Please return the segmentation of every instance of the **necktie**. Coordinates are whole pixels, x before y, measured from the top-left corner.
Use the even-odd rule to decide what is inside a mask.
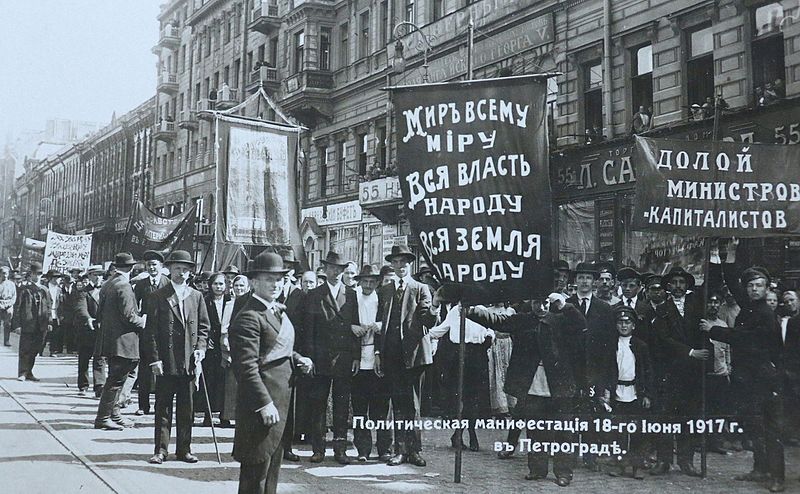
[[[400,279],[398,283],[398,287],[396,291],[396,296],[398,300],[401,300],[403,296],[404,288],[404,283],[403,279]]]
[[[632,307],[632,301],[629,297],[629,299],[627,299],[627,305],[628,307]]]
[[[584,298],[582,298],[580,304],[581,310],[584,315],[588,312],[587,311],[588,299]]]

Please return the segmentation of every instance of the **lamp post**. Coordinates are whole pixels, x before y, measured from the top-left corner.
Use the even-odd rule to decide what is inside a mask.
[[[436,37],[428,35],[422,32],[421,28],[414,23],[409,21],[402,21],[393,27],[393,35],[396,40],[395,45],[395,53],[396,59],[394,67],[397,73],[404,71],[405,62],[403,58],[404,44],[400,39],[399,32],[401,27],[406,26],[410,29],[410,32],[418,32],[421,40],[417,43],[423,48],[423,66],[424,70],[422,79],[424,84],[428,82],[428,53],[433,47],[430,41]]]

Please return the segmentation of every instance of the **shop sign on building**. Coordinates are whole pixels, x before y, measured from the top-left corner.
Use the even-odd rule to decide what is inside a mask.
[[[310,217],[315,219],[318,225],[322,226],[362,221],[363,216],[361,206],[358,200],[339,203],[335,203],[324,206],[318,206],[307,208],[301,210],[301,217],[304,218]]]
[[[361,206],[374,206],[394,202],[401,200],[401,194],[399,177],[387,177],[361,183],[359,187],[359,201]]]

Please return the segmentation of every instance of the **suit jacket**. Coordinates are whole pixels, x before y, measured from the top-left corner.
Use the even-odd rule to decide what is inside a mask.
[[[47,333],[47,328],[50,323],[50,314],[52,301],[49,291],[45,288],[37,284],[26,282],[17,288],[17,296],[13,311],[12,322],[12,327],[17,328],[21,328],[21,333]]]
[[[194,289],[186,287],[189,292],[183,303],[183,313],[181,313],[179,303],[172,283],[154,292],[149,296],[146,335],[147,364],[162,360],[164,374],[178,376],[191,374],[193,350],[206,350],[210,323],[206,306],[201,293]],[[173,338],[174,333],[183,334],[182,345],[178,347]]]
[[[261,463],[279,447],[286,422],[291,394],[290,383],[294,359],[300,355],[295,352],[291,358],[268,362],[266,357],[274,347],[281,331],[293,328],[287,314],[274,315],[256,298],[250,297],[231,323],[230,338],[232,353],[232,368],[238,382],[236,414],[236,427],[232,457],[244,464]],[[258,411],[273,402],[279,412],[280,422],[271,426],[262,424]]]
[[[604,390],[614,391],[617,382],[609,372],[610,367],[615,365],[616,340],[618,336],[612,308],[608,303],[593,295],[585,319],[586,323],[585,344],[586,357],[584,366],[586,371],[580,373],[586,375],[582,389],[594,388],[594,392],[601,395]],[[580,312],[580,300],[576,294],[566,300]]]
[[[552,398],[571,398],[576,396],[579,390],[579,370],[585,357],[582,338],[579,336],[587,324],[582,312],[571,304],[566,304],[560,312],[550,312],[540,317],[533,313],[519,313],[511,315],[495,313],[481,307],[472,307],[469,314],[470,319],[497,331],[510,333],[514,339],[512,351],[507,370],[504,391],[519,399],[527,396],[540,361],[544,367],[550,393]]]
[[[152,287],[149,277],[145,279],[139,280],[134,284],[134,292],[137,302],[140,306],[141,310],[141,314],[147,314],[147,299],[150,294],[163,287],[170,284],[168,277],[160,274],[159,280],[155,288]]]
[[[405,367],[408,369],[433,364],[433,354],[428,329],[436,325],[438,313],[432,306],[432,297],[428,286],[410,278],[405,286],[402,301],[400,323],[402,339],[402,350]],[[379,306],[377,319],[382,322],[381,332],[375,335],[375,348],[382,353],[385,351],[385,336],[388,326],[392,307],[395,302],[396,283],[391,283],[378,288]]]
[[[75,297],[73,321],[74,327],[78,341],[81,346],[93,347],[95,343],[96,333],[94,322],[97,317],[97,303],[93,297],[86,291],[81,291],[70,295]]]
[[[791,394],[796,397],[800,396],[800,316],[795,316],[788,319],[785,343],[781,337],[782,343],[777,364],[783,376],[787,395]],[[779,336],[781,330],[780,325],[778,326]]]
[[[297,346],[301,353],[311,358],[314,363],[315,374],[319,375],[344,377],[352,374],[352,361],[360,361],[361,341],[352,333],[351,326],[360,324],[356,291],[343,285],[335,301],[332,296],[328,284],[324,283],[308,292],[305,307],[305,314],[301,342]]]
[[[139,344],[139,334],[144,325],[143,319],[139,314],[134,292],[130,284],[121,274],[117,274],[105,283],[100,291],[98,307],[98,318],[100,322],[100,330],[98,342],[98,348],[101,356],[110,357],[121,357],[134,360],[140,359]]]

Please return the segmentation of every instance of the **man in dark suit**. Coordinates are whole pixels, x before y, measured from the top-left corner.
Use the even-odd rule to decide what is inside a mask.
[[[88,371],[89,362],[93,357],[96,339],[97,302],[87,290],[87,275],[82,275],[75,282],[75,290],[70,296],[73,307],[73,325],[78,353],[78,387],[80,395],[84,395],[89,385]],[[99,375],[94,371],[94,384],[97,388]],[[93,369],[98,366],[93,365]]]
[[[19,329],[20,336],[19,349],[18,380],[23,381],[27,380],[39,381],[32,373],[36,356],[44,348],[46,335],[50,329],[51,307],[52,300],[48,289],[40,284],[40,278],[42,274],[42,264],[36,261],[30,263],[29,280],[22,283],[17,289],[16,301],[14,306],[12,320],[12,327]]]
[[[378,320],[382,322],[381,332],[376,335],[374,368],[379,377],[385,377],[390,390],[394,419],[405,421],[418,419],[420,414],[421,380],[425,369],[433,363],[431,342],[426,329],[435,326],[438,315],[438,307],[433,307],[431,294],[428,286],[414,280],[411,275],[411,264],[417,257],[405,246],[393,246],[391,253],[384,258],[394,269],[397,277],[395,281],[380,288],[379,299]],[[395,454],[388,462],[389,466],[409,463],[418,466],[425,466],[426,462],[421,456],[421,434],[419,430],[395,430],[396,443]]]
[[[285,270],[280,255],[264,251],[254,259],[247,273],[252,285],[252,295],[231,324],[230,334],[232,365],[238,381],[236,427],[232,457],[241,463],[239,489],[240,494],[272,494],[276,492],[282,456],[281,438],[284,430],[290,397],[289,381],[292,374],[293,362],[306,373],[312,371],[312,361],[293,351],[294,343],[294,329],[282,306],[276,302]]]
[[[138,306],[129,279],[131,271],[136,262],[130,253],[124,252],[116,255],[114,263],[115,273],[101,288],[99,296],[98,316],[100,324],[100,331],[98,345],[100,355],[106,357],[108,362],[108,376],[101,395],[94,426],[99,429],[110,430],[119,430],[134,425],[121,417],[119,403],[121,391],[130,373],[137,367],[140,356],[139,351],[139,334],[145,325],[145,318],[139,315]]]
[[[800,410],[800,302],[796,291],[790,290],[783,293],[783,312],[780,322],[781,349],[779,355],[778,366],[783,378],[785,410]],[[787,414],[787,434],[791,440],[797,440],[800,427],[798,414]]]
[[[170,281],[168,285],[152,293],[147,300],[148,307],[145,345],[148,364],[156,378],[155,453],[149,463],[161,464],[167,457],[172,421],[173,398],[176,398],[176,425],[177,433],[176,456],[179,460],[189,463],[195,463],[199,460],[191,452],[191,434],[193,422],[193,377],[205,355],[210,324],[204,299],[200,292],[188,286],[188,279],[195,265],[189,252],[177,249],[171,253],[164,263],[170,269]]]
[[[306,313],[302,334],[303,342],[298,348],[314,361],[315,372],[308,385],[311,420],[311,440],[313,452],[311,462],[322,462],[325,455],[326,409],[329,395],[333,387],[333,409],[334,459],[341,464],[348,464],[350,460],[346,454],[347,436],[352,376],[357,372],[360,361],[360,340],[352,333],[351,326],[358,325],[358,309],[355,290],[343,285],[341,276],[347,263],[338,253],[330,252],[322,262],[326,271],[327,281],[308,293],[305,309]]]
[[[700,329],[708,333],[712,339],[730,344],[732,355],[732,387],[738,395],[736,411],[742,418],[744,428],[753,442],[753,470],[747,474],[736,476],[737,480],[759,482],[770,480],[769,491],[774,492],[784,492],[785,462],[783,446],[781,439],[783,424],[783,390],[781,374],[775,364],[780,359],[781,331],[777,318],[765,301],[770,278],[766,269],[754,266],[744,270],[738,277],[735,271],[735,257],[729,257],[723,268],[726,283],[733,293],[741,309],[733,328],[713,326],[706,320],[701,320]],[[738,278],[740,283],[734,282]]]
[[[525,419],[539,418],[558,419],[574,417],[579,389],[577,364],[583,361],[585,353],[580,336],[586,325],[585,318],[575,306],[564,302],[563,294],[552,294],[549,298],[549,307],[545,310],[541,300],[534,301],[534,311],[509,315],[490,311],[484,308],[472,307],[468,315],[473,320],[489,328],[514,335],[514,346],[507,371],[504,391],[519,400],[515,410],[515,416]],[[553,456],[553,470],[558,486],[566,487],[572,481],[574,457],[563,453]],[[529,480],[538,480],[547,477],[549,468],[549,455],[545,452],[528,452],[529,473],[524,477]],[[572,442],[570,435],[537,430],[527,429],[528,439],[541,442]]]
[[[148,276],[136,282],[134,286],[134,293],[142,315],[148,314],[148,299],[151,293],[168,285],[170,280],[161,274],[164,257],[159,251],[149,250],[142,254]],[[145,342],[143,339],[140,343],[140,350],[141,358],[138,371],[138,408],[135,415],[150,414],[150,394],[153,387],[153,376],[148,364],[150,360],[144,351]]]

